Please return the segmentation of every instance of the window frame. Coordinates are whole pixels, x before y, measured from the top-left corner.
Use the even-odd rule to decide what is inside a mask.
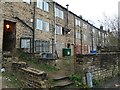
[[[36,29],[39,30],[43,30],[43,20],[41,19],[36,19]],[[39,24],[40,24],[40,25],[39,26]]]
[[[20,40],[20,48],[23,49],[29,49],[29,51],[27,52],[31,52],[32,44],[32,39],[28,37],[21,37]],[[21,44],[22,46],[22,39],[25,39],[30,40],[29,46],[30,44],[29,48],[22,48]]]
[[[43,21],[43,29],[42,30],[46,32],[49,32],[49,23],[45,21]]]
[[[75,21],[76,26],[81,26],[81,21],[76,18]]]
[[[36,40],[35,43],[35,51],[38,53],[43,53],[50,52],[50,41],[40,40]],[[40,44],[36,46],[36,42]],[[36,49],[37,47],[38,49],[39,50]]]
[[[44,11],[49,12],[49,3],[45,1],[43,3],[43,7]]]
[[[56,24],[55,27],[55,33],[58,35],[63,35],[62,30],[62,26]]]
[[[82,38],[80,36],[80,31],[76,31],[76,38],[78,39]]]
[[[64,11],[59,9],[60,8],[55,7],[55,17],[60,17],[58,18],[64,19]]]
[[[36,3],[37,8],[41,9],[42,11],[43,9],[43,0],[37,0],[37,5]]]

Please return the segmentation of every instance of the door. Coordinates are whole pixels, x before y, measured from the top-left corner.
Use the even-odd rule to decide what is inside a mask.
[[[15,49],[16,35],[16,23],[14,22],[4,20],[4,24],[3,37],[3,51],[13,51]]]

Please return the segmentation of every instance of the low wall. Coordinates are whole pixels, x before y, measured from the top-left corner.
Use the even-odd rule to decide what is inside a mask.
[[[119,61],[118,57],[118,53],[104,53],[100,54],[91,54],[81,55],[77,55],[76,62],[76,73],[80,74],[84,77],[86,73],[87,71],[88,73],[88,71],[92,73],[93,79],[98,80],[105,80],[110,77],[114,77],[114,76],[118,75],[119,70],[118,69],[118,59]]]

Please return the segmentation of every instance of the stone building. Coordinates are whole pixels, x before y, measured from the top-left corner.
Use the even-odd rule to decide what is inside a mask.
[[[80,16],[78,16],[64,7],[59,4],[58,3],[51,0],[37,0],[35,4],[32,0],[22,0],[25,2],[6,2],[2,1],[0,7],[2,7],[0,11],[0,16],[2,16],[0,19],[1,30],[0,37],[0,50],[1,52],[6,51],[14,51],[15,48],[21,48],[25,51],[27,52],[42,53],[46,52],[53,53],[57,51],[58,56],[61,57],[62,55],[62,49],[65,48],[71,48],[72,54],[73,56],[74,47],[75,42],[76,44],[76,49],[75,49],[77,53],[84,53],[82,54],[90,53],[91,50],[96,50],[97,45],[101,42],[99,42],[99,38],[102,42],[104,40],[104,37],[102,40],[100,38],[102,34],[106,34],[103,31],[98,28],[94,26]],[[34,45],[34,50],[33,48]]]

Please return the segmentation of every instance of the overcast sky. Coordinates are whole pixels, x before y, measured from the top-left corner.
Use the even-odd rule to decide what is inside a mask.
[[[66,4],[69,4],[69,10],[78,15],[82,15],[84,19],[91,21],[91,23],[98,27],[99,24],[97,23],[99,23],[98,20],[101,20],[99,21],[103,20],[103,14],[108,15],[106,16],[113,17],[115,15],[117,15],[118,11],[118,1],[120,1],[120,0],[53,0],[55,1],[62,5],[62,6],[66,7]]]

